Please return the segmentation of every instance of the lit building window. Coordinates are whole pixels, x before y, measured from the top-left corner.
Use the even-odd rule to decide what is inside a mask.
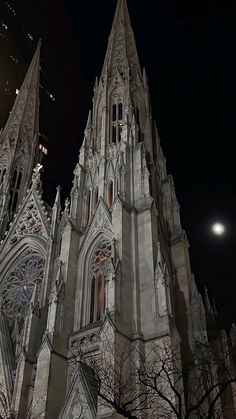
[[[45,155],[49,154],[48,153],[47,147],[46,149],[43,145],[42,147],[42,144],[39,144],[39,150],[42,151],[43,154]]]
[[[8,28],[8,26],[3,22],[2,21],[1,25],[6,31]]]
[[[15,17],[16,13],[15,9],[10,5],[12,4],[10,4],[6,1],[5,0],[5,4],[7,7]]]
[[[45,91],[46,93],[50,99],[51,99],[54,103],[56,99],[55,98],[53,94],[46,90]]]
[[[11,55],[10,57],[12,61],[16,63],[17,65],[19,62],[19,60],[13,56]]]

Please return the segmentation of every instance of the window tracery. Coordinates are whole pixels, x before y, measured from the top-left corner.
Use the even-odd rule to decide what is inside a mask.
[[[14,212],[15,212],[17,206],[22,179],[23,174],[23,170],[22,167],[20,163],[17,163],[14,170],[13,174],[11,187],[10,196],[9,208],[11,213]]]
[[[90,323],[100,320],[105,311],[106,307],[106,296],[107,290],[106,284],[107,280],[110,270],[110,264],[112,248],[111,243],[108,239],[104,238],[99,242],[95,248],[91,259],[90,276],[91,291],[90,296]]]
[[[30,252],[21,261],[19,265],[12,270],[4,282],[2,290],[3,306],[4,313],[7,317],[12,318],[24,315],[27,309],[31,299],[34,287],[37,283],[39,286],[39,291],[43,278],[45,261],[42,257],[34,253]]]
[[[112,143],[116,143],[121,141],[122,128],[123,122],[123,104],[120,102],[112,105],[112,118],[111,140]]]
[[[0,161],[0,186],[1,184],[4,180],[7,170],[8,162],[8,161],[6,158]]]

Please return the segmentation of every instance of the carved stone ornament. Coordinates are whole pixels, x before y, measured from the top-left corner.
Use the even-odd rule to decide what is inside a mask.
[[[96,214],[91,227],[92,234],[97,232],[97,230],[102,230],[111,231],[111,226],[106,214],[105,213],[104,209],[100,206]]]
[[[78,389],[77,388],[77,392],[74,396],[72,404],[69,411],[69,419],[81,419],[83,414],[83,407],[81,403],[78,391]]]
[[[100,342],[99,331],[99,330],[93,331],[95,330],[91,331],[86,334],[80,335],[72,339],[70,345],[72,353],[76,353],[76,355],[81,352],[85,352],[95,347],[98,347]]]
[[[116,26],[113,30],[110,36],[107,52],[106,60],[103,71],[104,74],[106,66],[111,70],[115,71],[117,67],[122,75],[127,67],[127,59],[131,70],[134,68],[139,68],[138,58],[135,43],[134,36],[130,24],[127,24],[127,22],[123,22],[123,20],[120,15],[117,22],[116,21]]]
[[[13,233],[10,241],[10,245],[12,246],[16,244],[20,239],[26,235],[33,235],[42,236],[46,238],[47,237],[46,232],[41,219],[33,197],[28,202],[22,217],[20,219]]]

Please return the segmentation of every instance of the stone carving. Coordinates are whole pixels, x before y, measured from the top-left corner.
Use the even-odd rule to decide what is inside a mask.
[[[41,171],[43,167],[41,164],[37,163],[37,164],[33,170],[32,181],[32,185],[34,189],[38,189],[40,187],[41,179],[40,180]]]
[[[83,411],[84,410],[80,400],[78,388],[77,391],[75,395],[74,396],[72,404],[69,411],[69,419],[82,419]]]
[[[70,200],[71,199],[67,198],[65,200],[65,208],[64,209],[65,213],[69,214],[70,208]]]
[[[0,418],[2,418],[6,417],[7,413],[9,410],[9,408],[6,396],[5,394],[6,390],[2,385],[1,383],[0,385]]]
[[[100,342],[99,331],[91,331],[91,330],[86,334],[84,334],[76,337],[71,340],[70,347],[72,352],[76,351],[76,354],[90,350],[95,347],[98,347]]]
[[[163,261],[161,253],[160,244],[159,242],[158,245],[158,254],[157,263],[155,271],[155,280],[156,298],[157,312],[159,316],[164,316],[171,313],[171,311],[170,290],[169,277],[166,263]]]
[[[131,27],[130,22],[124,21],[124,17],[122,15],[122,11],[119,17],[118,16],[116,25],[111,33],[107,50],[106,58],[103,69],[103,76],[105,76],[106,68],[112,73],[118,69],[121,75],[123,76],[127,67],[127,60],[131,71],[136,68],[139,69],[139,62],[133,32]]]
[[[94,218],[91,228],[92,235],[93,234],[97,232],[97,230],[102,230],[111,231],[111,226],[103,208],[100,206],[96,215],[95,220]]]
[[[33,235],[42,236],[46,237],[45,230],[37,208],[33,198],[33,196],[29,201],[22,216],[13,233],[10,241],[10,245],[12,246],[17,243],[20,239],[26,235]]]
[[[28,308],[31,299],[35,284],[41,284],[43,279],[45,261],[42,257],[31,252],[29,252],[20,262],[20,264],[12,270],[4,281],[2,289],[3,305],[4,312],[8,318],[12,318],[24,315]]]

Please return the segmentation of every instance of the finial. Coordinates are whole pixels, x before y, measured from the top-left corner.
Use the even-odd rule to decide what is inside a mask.
[[[39,163],[38,162],[33,170],[32,181],[32,186],[37,189],[38,188],[40,184],[40,181],[41,169],[44,167]]]
[[[33,168],[33,172],[36,174],[39,174],[41,170],[43,167],[40,163],[37,163],[34,169]]]
[[[60,207],[60,195],[61,187],[58,185],[56,188],[56,195],[54,203],[54,207],[59,205]]]
[[[65,203],[65,211],[68,212],[69,212],[70,199],[68,198],[66,198]]]

